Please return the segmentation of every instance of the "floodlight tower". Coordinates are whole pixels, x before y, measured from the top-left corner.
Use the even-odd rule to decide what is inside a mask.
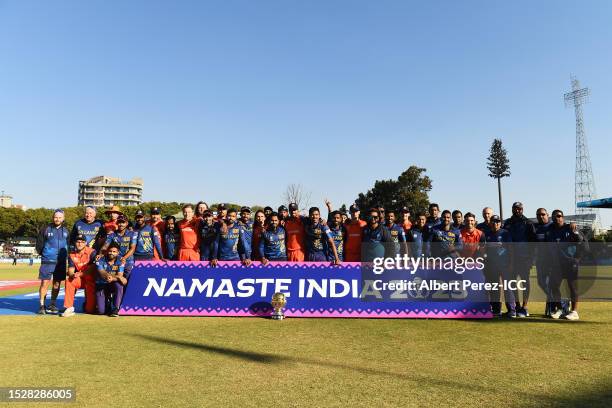
[[[576,126],[576,152],[575,175],[575,212],[577,215],[584,214],[595,214],[596,218],[594,224],[597,225],[599,217],[598,211],[588,208],[580,208],[576,205],[579,202],[592,200],[596,198],[596,192],[590,157],[584,126],[582,109],[582,105],[587,102],[590,92],[589,88],[581,88],[578,80],[575,76],[571,76],[572,91],[564,94],[564,98],[566,107],[573,106],[575,110]]]

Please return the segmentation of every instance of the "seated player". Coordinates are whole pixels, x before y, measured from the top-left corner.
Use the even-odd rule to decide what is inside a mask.
[[[262,255],[261,263],[266,266],[270,261],[287,261],[287,256],[285,239],[286,235],[285,229],[280,224],[280,219],[278,213],[274,212],[269,216],[269,224],[264,231],[261,232],[259,240],[259,246],[258,250]]]
[[[95,255],[95,250],[87,245],[87,238],[83,235],[76,236],[75,249],[69,253],[67,276],[65,284],[64,312],[59,316],[66,317],[74,316],[74,298],[77,289],[85,288],[85,312],[91,314],[95,313],[95,282],[96,278]]]
[[[101,315],[106,313],[106,305],[108,301],[112,307],[109,313],[110,317],[117,317],[122,300],[125,286],[127,285],[127,279],[124,275],[124,266],[119,258],[120,248],[116,242],[111,242],[106,250],[106,255],[96,263],[98,274],[96,282],[96,293],[97,313]]]

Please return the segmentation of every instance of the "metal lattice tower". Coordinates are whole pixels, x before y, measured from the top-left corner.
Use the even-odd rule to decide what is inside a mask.
[[[588,88],[580,88],[580,83],[576,77],[571,76],[572,91],[564,94],[564,98],[566,107],[574,106],[576,122],[576,152],[575,175],[575,210],[577,215],[586,214],[596,214],[595,226],[597,225],[599,217],[598,211],[590,208],[580,208],[576,206],[578,202],[594,200],[597,196],[595,186],[590,157],[584,126],[582,109],[582,105],[587,102],[590,91]]]

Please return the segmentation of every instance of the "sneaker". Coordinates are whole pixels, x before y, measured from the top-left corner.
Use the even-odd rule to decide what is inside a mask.
[[[111,311],[111,312],[109,316],[112,317],[117,317],[119,316],[118,311],[119,310],[115,310]]]
[[[574,321],[575,320],[579,320],[579,316],[577,312],[577,311],[574,310],[564,316],[565,318],[565,319]]]
[[[529,314],[527,308],[521,307],[521,308],[517,310],[517,316],[521,318],[528,317],[529,317]]]
[[[510,318],[513,319],[517,317],[517,315],[516,311],[509,311],[504,314],[504,315],[506,318]]]
[[[68,307],[70,308],[66,308],[60,315],[60,317],[70,317],[75,315],[74,307]]]
[[[59,312],[58,308],[53,304],[52,304],[46,308],[46,311],[47,313],[56,314]]]
[[[38,310],[37,314],[41,315],[45,315],[46,313],[45,306],[41,305]]]
[[[550,316],[551,318],[556,320],[560,318],[562,314],[562,310],[560,309],[558,309],[553,312],[552,312]]]

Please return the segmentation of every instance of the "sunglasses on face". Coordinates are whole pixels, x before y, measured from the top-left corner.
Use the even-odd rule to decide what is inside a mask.
[[[562,218],[565,216],[558,214],[554,216],[556,217],[554,218]]]
[[[495,224],[499,224],[502,222],[500,221],[494,221]]]
[[[548,214],[546,213],[538,213],[537,216],[545,216]]]

